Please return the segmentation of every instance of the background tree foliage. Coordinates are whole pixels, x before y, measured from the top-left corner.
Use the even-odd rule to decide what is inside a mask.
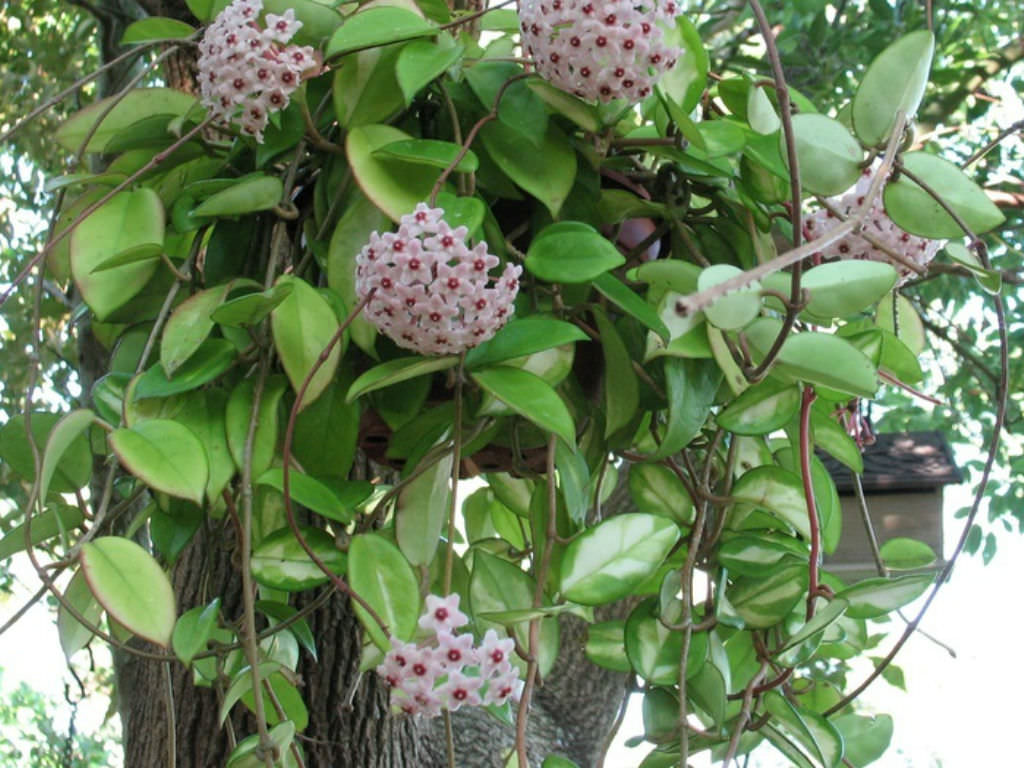
[[[890,386],[876,401],[875,424],[878,429],[939,428],[974,452],[983,448],[992,425],[1000,363],[997,327],[972,276],[947,260],[903,290],[921,314],[934,349],[921,357],[928,377],[919,386],[949,404],[933,407]],[[301,651],[300,672],[311,725],[300,742],[310,766],[336,764],[340,753],[358,765],[443,765],[444,734],[433,726],[386,718],[386,694],[371,676],[359,677],[360,636],[349,607],[326,588],[318,595],[297,594],[291,605],[301,609],[330,603],[307,618],[320,657]],[[1012,2],[936,3],[933,20],[937,52],[915,134],[932,150],[961,163],[999,132],[1000,99],[1024,86],[1022,18]],[[0,131],[125,49],[118,42],[128,24],[151,14],[196,21],[184,4],[111,0],[80,4],[34,1],[7,5],[0,13],[5,99],[0,108]],[[897,37],[928,25],[924,3],[766,3],[788,82],[822,110],[840,107],[853,94],[871,60]],[[49,273],[40,307],[38,361],[28,355],[34,327],[31,280],[14,293],[0,311],[0,410],[7,422],[25,410],[31,363],[38,362],[42,375],[32,407],[59,411],[90,405],[90,389],[111,365],[92,333],[87,309],[71,283]],[[142,69],[131,61],[56,104],[3,147],[0,288],[14,281],[45,241],[45,214],[59,192],[44,183],[67,172],[66,156],[54,146],[53,133],[77,109],[119,89]],[[237,561],[214,562],[222,546],[235,553],[232,534],[178,502],[145,509],[125,476],[114,487],[121,515],[115,531],[137,534],[143,522],[165,565],[172,565],[180,613],[221,594],[225,644],[233,640],[231,620],[242,615]],[[598,670],[582,658],[585,623],[567,619],[557,670],[538,693],[529,749],[537,757],[556,750],[583,765],[595,765],[629,682],[619,673]],[[1021,338],[1020,299],[1022,205],[1021,142],[1010,134],[969,171],[1006,213],[1007,223],[986,238],[1002,283],[1010,338]],[[985,516],[970,531],[966,549],[993,556],[999,529],[1024,531],[1021,428],[1022,358],[1010,355],[1007,438],[1000,447]],[[753,14],[743,3],[705,2],[688,8],[716,76],[768,82],[773,78]],[[167,734],[152,729],[166,720],[163,667],[119,653],[118,686],[130,765],[157,765],[166,751]],[[515,546],[543,546],[543,530],[511,531],[500,522],[510,508],[527,520],[543,515],[543,440],[533,436],[534,497],[522,511],[497,478],[465,511],[469,540],[490,537],[513,549],[496,553],[516,561]],[[180,714],[175,723],[180,765],[222,760],[234,745],[216,728],[218,700],[193,688],[191,671],[177,664],[170,673]],[[215,222],[204,288],[243,272],[262,281],[265,263],[242,265],[229,253],[244,237],[252,253],[266,259],[273,218],[249,216],[238,224]],[[378,423],[360,430],[359,446],[372,458],[383,459],[373,439],[416,421],[402,408],[438,394],[450,399],[443,376],[421,378],[368,398]],[[599,310],[585,319],[600,330],[603,349],[579,347],[576,376],[562,390],[579,403],[595,396],[579,369],[618,352],[611,337],[634,362],[641,357],[644,327],[613,309],[611,320]],[[517,193],[490,160],[479,180],[496,213],[489,232],[537,232],[548,218],[541,205],[511,201]],[[296,201],[322,232],[332,231],[352,198],[328,205],[316,176],[345,184],[343,166],[325,153],[302,167],[307,198]],[[466,765],[489,764],[512,743],[511,731],[474,716],[456,718],[456,750]],[[670,685],[648,689],[648,736],[663,746],[664,765],[678,760],[678,733],[671,721],[678,694]],[[299,229],[279,229],[291,239],[290,265],[314,285],[330,278],[329,236],[310,237],[312,253],[303,255]],[[10,503],[1,524],[8,531],[23,522],[31,482],[1,450],[0,491]],[[436,90],[396,120],[408,131],[450,136],[451,124]],[[587,220],[602,181],[583,164],[561,216]],[[639,387],[639,408],[672,416],[664,398],[674,372],[656,365]],[[452,81],[448,85],[465,130],[489,108],[479,88]],[[238,174],[259,165],[283,173],[290,155],[231,154]],[[327,395],[334,399],[373,361],[350,346],[346,359],[350,368]],[[687,460],[716,466],[714,430],[709,428],[686,451]],[[631,512],[641,495],[622,486],[605,509]],[[801,674],[837,682],[843,670],[819,659]],[[299,438],[295,450],[302,466],[317,467],[317,445]],[[156,69],[142,83],[181,85],[181,70]],[[238,706],[229,722],[241,738],[259,728]],[[733,204],[699,179],[695,188],[722,212]],[[767,698],[761,704],[793,732],[785,703]],[[697,698],[706,729],[723,725],[712,713],[716,703]],[[441,436],[438,424],[425,423],[405,433],[406,441],[425,436]],[[97,479],[107,476],[102,440],[94,441]],[[278,132],[281,148],[293,147],[303,125]],[[636,602],[603,608],[610,618],[627,616]],[[410,467],[430,446],[405,444]],[[283,385],[272,396],[283,397],[282,428],[292,398]],[[357,458],[354,478],[381,469]],[[640,178],[661,200],[663,178]],[[325,136],[341,142],[329,116],[319,126]],[[835,702],[824,696],[804,708],[819,711]],[[583,476],[598,474],[595,448]],[[757,204],[785,218],[776,200]],[[280,634],[297,649],[305,634]],[[90,170],[99,171],[110,158],[92,157]],[[237,653],[225,663],[232,675],[241,664]],[[50,542],[43,550],[60,557],[61,542]],[[694,683],[698,698],[709,689],[703,679]],[[789,736],[802,748],[817,742]],[[567,469],[561,462],[563,504]],[[585,303],[569,290],[566,302]],[[608,419],[608,402],[595,407]],[[93,499],[105,492],[94,480]],[[691,388],[697,373],[682,374]],[[690,736],[696,749],[705,734]],[[981,464],[968,467],[976,480]]]

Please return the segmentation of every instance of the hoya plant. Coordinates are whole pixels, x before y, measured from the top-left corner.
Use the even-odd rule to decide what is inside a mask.
[[[808,97],[788,84],[771,16],[750,0],[748,33],[761,47],[715,72],[707,49],[716,31],[702,12],[671,0],[536,0],[482,6],[415,0],[193,0],[156,6],[120,33],[124,52],[68,90],[111,76],[97,98],[63,119],[50,139],[68,153],[66,173],[50,181],[53,214],[46,242],[12,279],[1,300],[29,296],[31,349],[62,326],[79,344],[81,394],[67,411],[48,410],[38,353],[30,364],[22,410],[0,431],[0,457],[18,482],[19,524],[0,539],[2,557],[23,553],[58,608],[59,641],[71,661],[101,642],[112,648],[127,766],[598,766],[631,694],[643,697],[642,767],[684,766],[701,752],[725,767],[770,747],[796,766],[868,766],[889,748],[892,719],[858,712],[857,696],[889,667],[947,577],[976,519],[1006,413],[1008,356],[1000,283],[983,238],[1005,220],[969,168],[1005,134],[963,166],[916,131],[935,52],[930,18],[890,36],[849,87]],[[924,543],[900,539],[875,552],[879,576],[848,583],[822,565],[844,527],[836,486],[822,455],[862,474],[867,405],[896,391],[931,400],[921,365],[925,327],[912,299],[939,266],[979,278],[977,298],[997,320],[1003,363],[990,385],[986,464],[958,546],[945,562]],[[924,605],[889,649],[878,651],[874,624],[925,595]],[[851,661],[881,654],[866,679],[852,676]],[[52,102],[15,127],[29,132]]]

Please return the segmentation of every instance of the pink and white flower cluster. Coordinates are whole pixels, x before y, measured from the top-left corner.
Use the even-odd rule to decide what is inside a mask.
[[[909,234],[894,223],[885,212],[880,195],[873,203],[864,223],[864,230],[878,242],[907,260],[923,267],[929,263],[943,245],[943,241],[929,239]],[[880,261],[889,263],[900,273],[902,283],[915,273],[860,235],[851,233],[827,245],[816,255],[827,261],[839,259],[855,259]],[[828,202],[844,217],[852,216],[862,204],[869,190],[873,173],[872,168],[866,168],[854,188],[841,196],[832,198]],[[830,210],[824,209],[810,215],[805,221],[804,233],[807,240],[812,241],[821,237],[840,222]]]
[[[499,638],[495,630],[488,630],[480,647],[475,646],[471,634],[456,635],[455,630],[465,625],[469,619],[459,609],[459,594],[453,594],[443,598],[433,595],[426,597],[427,610],[419,621],[419,627],[432,633],[432,637],[420,644],[404,642],[391,637],[391,648],[375,671],[391,686],[391,703],[394,708],[407,714],[435,717],[444,709],[455,711],[464,706],[500,705],[519,698],[523,687],[518,668],[510,663],[515,641],[508,638]]]
[[[413,212],[402,217],[397,232],[380,234],[375,231],[356,259],[356,293],[360,300],[375,291],[365,310],[368,319],[400,346],[427,355],[458,354],[491,338],[505,323],[514,311],[513,303],[518,291],[522,266],[507,264],[499,278],[493,280],[489,272],[500,263],[498,258],[488,252],[486,241],[471,248],[466,245],[467,227],[451,228],[443,218],[444,210],[419,203]]]
[[[673,27],[680,8],[675,0],[523,0],[520,5],[522,44],[525,53],[534,60],[537,71],[556,86],[585,99],[607,102],[613,99],[625,99],[635,103],[649,95],[657,79],[675,64],[682,50],[663,41],[664,29]]]
[[[236,121],[243,131],[261,142],[269,114],[287,107],[290,95],[300,84],[302,73],[318,64],[314,50],[309,46],[286,45],[303,23],[296,20],[294,10],[288,8],[282,15],[266,14],[264,27],[258,21],[263,5],[262,0],[235,0],[221,12],[207,29],[201,43],[198,64],[202,102],[224,125]]]

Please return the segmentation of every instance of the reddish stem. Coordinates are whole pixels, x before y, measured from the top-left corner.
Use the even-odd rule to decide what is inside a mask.
[[[821,545],[819,517],[814,496],[811,469],[810,412],[816,397],[813,387],[807,386],[803,391],[800,420],[800,464],[804,493],[808,512],[810,539],[807,607],[806,616],[808,621],[813,618],[815,601],[818,594],[818,571]]]

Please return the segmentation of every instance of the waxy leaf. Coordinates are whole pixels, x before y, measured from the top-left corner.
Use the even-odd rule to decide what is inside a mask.
[[[165,126],[172,121],[190,112],[198,103],[194,96],[179,90],[168,88],[136,88],[101,100],[76,113],[59,128],[54,137],[58,143],[70,152],[76,152],[86,137],[90,137],[87,146],[87,152],[102,152],[110,141],[134,124],[157,117],[165,117],[164,126],[155,136],[171,137]],[[101,120],[99,126],[93,131],[96,122]]]
[[[843,738],[835,727],[820,714],[804,709],[797,709],[784,697],[776,691],[770,691],[765,698],[765,708],[780,721],[788,732],[826,768],[840,768],[843,756]]]
[[[271,312],[271,325],[276,350],[296,394],[306,385],[300,408],[316,400],[332,380],[347,343],[347,336],[334,344],[323,363],[310,378],[314,366],[337,332],[340,323],[332,307],[319,292],[302,279],[286,275],[279,278],[278,283],[292,283],[293,291]]]
[[[668,422],[659,447],[652,455],[652,459],[661,459],[676,453],[697,436],[707,419],[722,378],[721,370],[712,361],[669,358],[664,358],[664,365],[667,394],[669,402]]]
[[[657,617],[657,598],[649,598],[637,606],[627,619],[624,633],[626,653],[632,668],[648,682],[660,685],[675,685],[678,681],[683,636],[681,631],[668,629]],[[706,632],[692,634],[685,676],[692,677],[704,663],[708,644]]]
[[[576,157],[569,140],[553,120],[549,122],[545,136],[537,149],[523,147],[523,134],[499,121],[493,121],[484,126],[480,135],[486,151],[503,172],[514,182],[546,206],[553,217],[557,217],[574,184],[577,167]]]
[[[287,386],[282,376],[275,376],[268,379],[263,388],[255,421],[251,455],[251,470],[253,478],[261,475],[271,464],[277,443],[279,418],[278,406]],[[228,400],[225,416],[227,442],[236,467],[241,472],[245,464],[245,452],[250,424],[253,420],[252,412],[255,390],[253,380],[243,380],[233,390]]]
[[[587,639],[585,647],[585,654],[590,661],[598,666],[620,672],[630,672],[631,666],[625,652],[625,620],[613,620],[592,624],[588,628]]]
[[[681,531],[673,521],[663,516],[635,513],[615,516],[590,529],[570,543],[561,559],[560,590],[566,599],[585,605],[599,605],[611,602],[625,596],[657,570],[679,537]]]
[[[190,24],[174,19],[154,16],[131,23],[125,30],[121,39],[121,44],[125,45],[156,40],[175,40],[187,38],[193,35],[196,31]]]
[[[462,151],[462,147],[455,143],[431,139],[404,139],[384,145],[374,151],[374,156],[380,158],[389,158],[445,169],[451,165]],[[479,160],[471,150],[465,153],[454,167],[454,171],[465,173],[475,172],[479,166]],[[453,228],[457,225],[446,215],[445,219]]]
[[[329,59],[356,51],[436,34],[438,30],[421,16],[403,8],[395,7],[374,7],[350,16],[331,38],[324,54]]]
[[[141,291],[158,266],[158,257],[164,243],[165,223],[163,205],[155,192],[147,187],[132,191],[120,192],[81,222],[70,235],[71,271],[85,301],[100,320],[105,319]],[[122,266],[96,271],[103,262],[115,257],[131,259]]]
[[[734,330],[744,327],[757,316],[761,308],[761,301],[758,295],[761,286],[756,282],[746,288],[726,294],[705,309],[705,315],[710,323],[723,330]],[[705,268],[700,274],[697,287],[701,292],[742,273],[739,268],[728,264],[718,264]]]
[[[473,380],[487,392],[508,405],[520,415],[531,421],[543,430],[555,434],[571,446],[575,446],[575,426],[571,415],[558,393],[539,377],[527,371],[507,366],[497,366],[470,373]]]
[[[83,436],[85,432],[96,420],[95,414],[86,409],[78,409],[67,414],[55,425],[46,443],[39,480],[39,498],[45,500],[48,495],[51,483],[68,450],[73,448],[78,454],[85,443]],[[86,456],[89,453],[86,445]]]
[[[723,542],[718,552],[718,561],[733,573],[743,576],[763,577],[772,572],[777,565],[785,561],[805,561],[809,558],[806,545],[787,536],[765,532],[753,534],[744,533],[730,538]]]
[[[908,538],[898,537],[887,540],[880,548],[880,555],[886,567],[895,570],[909,570],[927,567],[935,563],[937,558],[931,547],[923,542]]]
[[[525,263],[528,270],[542,280],[555,283],[582,283],[591,281],[600,275],[625,263],[625,258],[611,242],[589,225],[574,221],[554,223],[543,230],[532,240]]]
[[[161,365],[154,365],[137,379],[132,390],[135,401],[150,398],[162,398],[197,389],[203,385],[217,378],[234,365],[237,355],[237,349],[230,341],[220,338],[212,338],[203,342],[184,364],[177,368],[173,378],[169,378]]]
[[[467,352],[465,363],[468,369],[478,368],[531,354],[578,341],[584,341],[588,338],[584,332],[573,324],[550,316],[540,314],[514,318],[499,330],[494,337]]]
[[[450,453],[431,465],[421,474],[406,485],[399,494],[395,514],[395,535],[401,551],[412,565],[428,565],[434,558],[449,512],[451,500],[450,481],[453,457]]]
[[[900,276],[892,266],[883,262],[860,260],[843,260],[817,266],[805,272],[800,285],[809,292],[809,303],[806,309],[808,313],[820,318],[849,317],[879,302],[895,285]],[[787,293],[790,277],[785,277]]]
[[[343,523],[351,522],[353,515],[331,488],[315,478],[292,469],[289,473],[289,492],[293,502],[300,504],[308,509],[332,520]],[[272,468],[267,470],[254,482],[258,485],[266,485],[284,493],[283,468]]]
[[[805,113],[792,116],[792,124],[802,186],[808,192],[818,195],[829,196],[842,194],[856,183],[860,176],[864,150],[843,124],[821,114]],[[783,160],[789,162],[783,137],[779,136],[784,145],[780,150]]]
[[[594,285],[597,290],[622,310],[636,319],[666,342],[670,340],[670,331],[659,315],[656,309],[632,290],[608,272],[598,276],[594,281]]]
[[[770,511],[776,516],[790,525],[805,538],[809,538],[810,534],[807,508],[801,478],[779,466],[769,465],[754,468],[743,474],[735,484],[732,495],[734,500]]]
[[[109,437],[111,447],[126,469],[155,490],[202,504],[208,477],[208,466],[204,447],[195,434],[177,422],[163,419],[152,419],[139,422],[134,427],[115,430]]]
[[[378,149],[398,141],[411,140],[411,136],[389,125],[371,124],[357,126],[350,130],[346,139],[346,153],[355,179],[366,196],[377,207],[397,222],[404,215],[412,212],[417,203],[427,200],[439,173],[436,169],[391,158],[379,158],[374,153]]]
[[[880,578],[872,578],[857,583],[838,593],[835,597],[845,599],[849,604],[846,616],[857,619],[874,618],[884,615],[911,602],[921,596],[935,580],[934,575],[930,574],[910,575],[892,579]]]
[[[902,37],[890,45],[875,58],[866,71],[854,97],[852,107],[852,120],[856,136],[869,147],[877,147],[885,144],[895,124],[898,111],[903,113],[908,121],[913,119],[923,97],[934,51],[934,37],[929,30],[917,30]]]
[[[132,540],[120,537],[107,536],[98,538],[82,546],[80,557],[82,571],[96,599],[112,618],[134,634],[164,647],[169,646],[175,622],[176,606],[173,588],[166,574],[153,557]]]
[[[619,430],[629,425],[639,405],[639,385],[627,347],[616,329],[603,310],[596,307],[593,311],[597,325],[604,357],[604,370],[605,374],[604,387],[605,422],[604,435],[606,439]]]
[[[64,593],[64,600],[79,612],[91,625],[98,626],[103,610],[95,598],[85,578],[83,571],[79,570],[71,579]],[[94,636],[91,630],[79,622],[61,602],[58,608],[57,624],[60,643],[66,658],[70,659],[77,651],[85,647]]]
[[[876,371],[870,360],[847,340],[832,334],[811,331],[791,334],[784,343],[773,370],[791,380],[797,380],[824,386],[834,391],[852,396],[873,398],[878,386]],[[781,327],[781,322],[774,318],[760,318],[744,330],[753,350],[760,356],[766,355]]]
[[[748,628],[767,628],[782,622],[790,613],[798,601],[806,594],[808,579],[808,569],[805,564],[786,567],[767,577],[743,577],[730,586],[726,593],[734,611],[742,618]]]
[[[279,282],[269,289],[261,292],[250,293],[224,302],[218,306],[210,313],[209,318],[218,324],[234,327],[257,324],[267,317],[277,306],[289,296],[294,289],[294,283],[288,282]]]
[[[801,394],[798,386],[773,379],[766,379],[745,390],[722,411],[717,416],[718,425],[736,434],[745,435],[764,435],[782,427],[790,421],[800,406]]]
[[[856,768],[864,768],[878,759],[885,753],[891,742],[894,727],[892,717],[884,714],[867,716],[850,713],[835,717],[831,721],[843,736],[845,744],[845,758]]]
[[[938,194],[947,205],[954,210],[974,234],[983,233],[1003,223],[1005,216],[980,187],[951,162],[930,153],[920,151],[908,153],[902,157],[902,163],[913,175]],[[883,198],[886,212],[898,226],[910,233],[928,238],[962,238],[968,234],[929,192],[902,173],[897,179],[884,187]]]
[[[192,215],[207,217],[234,216],[271,209],[281,202],[284,190],[282,181],[278,177],[260,176],[248,176],[236,184],[212,195],[192,211]]]
[[[830,602],[823,608],[819,609],[811,620],[807,622],[787,639],[777,650],[776,656],[797,646],[822,632],[843,616],[848,606],[845,600],[835,599]]]
[[[416,94],[432,81],[444,73],[460,59],[465,49],[460,45],[437,43],[424,40],[416,40],[404,46],[398,56],[395,71],[398,82],[407,105],[411,103]]]
[[[176,622],[172,636],[172,647],[176,655],[185,665],[189,665],[196,654],[205,649],[207,643],[217,623],[220,610],[220,598],[216,598],[206,606],[197,606],[184,613]]]
[[[682,525],[688,525],[693,522],[694,512],[693,504],[681,480],[666,465],[654,463],[637,463],[630,466],[628,479],[631,498],[639,511],[652,515],[656,515],[673,520]]]
[[[654,286],[666,288],[681,295],[687,295],[697,291],[698,280],[702,271],[700,267],[692,263],[678,260],[662,259],[639,266],[628,271],[626,276],[631,280],[648,283]]]
[[[85,517],[78,508],[56,502],[45,511],[32,517],[31,536],[33,547],[64,532],[74,531],[83,521]],[[25,549],[25,535],[24,524],[19,524],[6,532],[0,540],[0,562]]]
[[[418,580],[409,563],[395,545],[381,536],[374,534],[360,534],[352,538],[349,546],[348,567],[348,582],[354,591],[370,605],[387,627],[387,635],[358,602],[353,602],[354,610],[373,641],[382,651],[390,648],[388,635],[410,641],[415,632],[420,609]]]
[[[253,550],[251,560],[252,575],[257,582],[271,588],[287,591],[302,591],[326,582],[329,578],[310,557],[289,528],[282,528],[265,537]],[[346,556],[336,545],[334,539],[323,530],[311,527],[301,527],[300,531],[309,547],[332,573],[343,574],[346,568]]]
[[[348,390],[346,401],[350,403],[359,397],[375,390],[383,388],[414,378],[454,367],[458,362],[458,356],[448,356],[429,358],[415,356],[391,360],[376,366],[358,377]]]
[[[168,377],[173,376],[176,370],[197,351],[214,327],[214,322],[210,315],[223,303],[232,285],[230,282],[197,293],[178,306],[168,319],[161,337],[160,359],[164,371]]]

